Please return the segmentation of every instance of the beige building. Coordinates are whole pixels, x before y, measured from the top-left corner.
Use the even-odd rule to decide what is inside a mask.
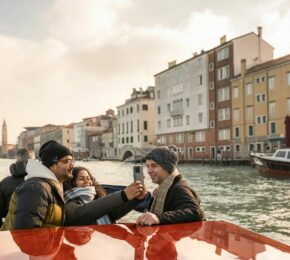
[[[270,152],[284,145],[285,127],[284,122],[286,115],[290,115],[290,54],[283,57],[259,64],[247,70],[247,62],[245,59],[241,60],[241,74],[231,81],[232,97],[233,133],[233,137],[235,148],[235,157],[245,158],[252,149],[258,152]]]
[[[123,156],[128,157],[138,155],[142,155],[142,151],[147,151],[147,149],[152,149],[152,144],[156,143],[155,126],[155,117],[154,119],[155,111],[154,87],[148,87],[145,91],[133,89],[131,96],[124,104],[117,107],[118,111],[117,125],[118,141],[118,155],[123,159],[127,159]]]

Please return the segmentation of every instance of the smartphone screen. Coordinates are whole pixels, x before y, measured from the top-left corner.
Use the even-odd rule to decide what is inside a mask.
[[[144,178],[143,167],[141,166],[133,166],[133,169],[134,181],[141,181],[142,184],[144,184]]]

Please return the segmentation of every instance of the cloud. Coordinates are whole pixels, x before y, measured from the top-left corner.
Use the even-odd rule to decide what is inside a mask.
[[[289,40],[287,36],[290,23],[290,14],[283,0],[271,1],[258,1],[256,8],[238,4],[235,9],[223,4],[205,6],[204,3],[196,8],[191,1],[186,1],[186,11],[182,4],[175,9],[174,1],[170,0],[170,9],[175,14],[163,13],[164,5],[158,2],[158,10],[152,1],[150,8],[142,6],[141,1],[125,0],[73,0],[56,0],[40,15],[43,34],[43,40],[36,40],[0,35],[0,119],[6,117],[8,125],[12,130],[10,140],[14,141],[23,126],[32,125],[43,125],[47,123],[62,124],[79,121],[84,117],[97,115],[124,103],[131,93],[133,87],[144,87],[154,84],[153,75],[167,68],[167,62],[174,60],[180,62],[191,57],[193,52],[198,52],[202,49],[206,50],[218,45],[220,36],[227,34],[228,39],[255,30],[257,25],[263,25],[265,38],[282,53],[289,51]],[[237,18],[242,13],[243,20]],[[161,19],[166,16],[166,23]]]

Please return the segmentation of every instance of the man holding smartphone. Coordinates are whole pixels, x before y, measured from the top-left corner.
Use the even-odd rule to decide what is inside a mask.
[[[148,173],[153,183],[155,183],[159,185],[157,189],[153,192],[153,199],[148,211],[137,218],[137,224],[145,225],[164,224],[168,224],[197,221],[201,221],[204,219],[204,215],[200,207],[200,196],[191,188],[189,186],[179,173],[176,167],[178,162],[178,156],[175,147],[171,146],[167,147],[159,147],[154,149],[145,156],[146,164],[148,171]]]

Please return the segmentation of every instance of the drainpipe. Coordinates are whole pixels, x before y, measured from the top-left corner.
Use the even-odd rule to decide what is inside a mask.
[[[258,33],[258,60],[259,64],[262,62],[261,57],[261,53],[262,37],[262,27],[260,26],[257,27]]]

